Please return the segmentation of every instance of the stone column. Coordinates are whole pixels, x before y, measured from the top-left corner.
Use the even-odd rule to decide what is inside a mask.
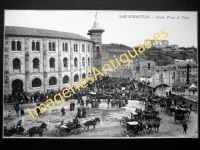
[[[81,47],[82,49],[81,45],[82,47],[80,40],[79,43],[79,61],[78,68],[79,80],[81,78],[81,74],[82,66],[82,59],[81,50],[82,50]]]
[[[61,39],[58,39],[58,74],[59,80],[58,78],[59,82],[59,87],[60,91],[62,87],[62,80],[63,82],[62,78],[63,80],[62,73],[62,68],[63,64],[62,61],[63,63],[62,52],[62,43]]]
[[[43,81],[44,88],[44,92],[48,91],[47,90],[46,88],[48,87],[47,72],[48,63],[47,60],[47,45],[48,43],[46,38],[44,38],[43,41],[43,62],[44,74],[43,72],[44,76]]]
[[[70,41],[70,74],[71,74],[71,77],[70,78],[71,78],[71,85],[73,83],[73,71],[74,71],[73,66],[74,65],[73,62],[75,60],[73,59],[73,42],[72,41]],[[73,71],[72,70],[73,70]]]
[[[31,67],[30,63],[31,65],[30,60],[30,55],[29,42],[29,38],[27,37],[25,37],[25,80],[24,85],[25,83],[24,87],[24,91],[29,91],[30,87],[30,83],[31,85],[30,80],[30,67]]]
[[[8,37],[5,37],[5,43],[4,58],[4,92],[5,94],[9,94],[9,90],[11,93],[11,89],[9,89],[9,84],[11,84],[9,81],[9,44]]]

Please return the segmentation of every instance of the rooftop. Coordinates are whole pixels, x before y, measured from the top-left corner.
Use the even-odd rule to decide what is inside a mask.
[[[48,37],[53,37],[60,38],[71,39],[80,40],[91,41],[91,40],[80,35],[72,33],[66,32],[57,31],[53,30],[40,29],[34,28],[23,27],[11,26],[5,26],[5,34],[8,35],[12,35],[27,36],[31,36]]]
[[[173,84],[172,82],[172,87],[184,87],[188,88],[193,84],[191,83],[187,84],[186,82],[174,82]]]

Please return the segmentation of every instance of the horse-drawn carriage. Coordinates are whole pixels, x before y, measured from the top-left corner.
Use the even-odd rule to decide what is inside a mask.
[[[186,108],[179,108],[175,110],[175,124],[177,120],[182,121],[182,122],[185,121],[189,121],[190,112],[191,111]]]
[[[70,123],[72,124],[60,125],[55,125],[55,126],[52,131],[53,134],[59,137],[61,137],[71,135],[77,135],[81,133],[83,131],[80,129],[81,125],[80,124]]]
[[[139,124],[137,121],[130,121],[132,122],[127,122],[126,125],[126,129],[123,129],[121,132],[122,136],[127,136],[132,137],[138,134],[139,131],[140,133],[140,129]]]

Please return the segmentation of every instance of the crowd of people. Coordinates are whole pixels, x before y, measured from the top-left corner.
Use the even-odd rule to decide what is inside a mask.
[[[92,85],[88,84],[88,87],[83,90],[77,91],[79,90],[75,89],[77,95],[73,95],[72,98],[77,98],[77,103],[84,107],[84,102],[82,97],[84,94],[88,94],[88,92],[92,91],[96,93],[96,97],[97,101],[94,102],[102,103],[101,102],[101,94],[104,93],[108,95],[111,95],[113,97],[106,97],[108,106],[111,104],[111,107],[119,107],[126,106],[128,103],[128,99],[134,99],[136,94],[134,93],[140,93],[148,95],[147,97],[148,101],[152,101],[154,99],[160,98],[161,100],[166,99],[171,102],[169,103],[175,105],[177,104],[177,97],[167,97],[167,98],[160,96],[154,95],[153,96],[152,91],[145,91],[145,88],[141,82],[138,83],[137,80],[133,79],[125,78],[103,77],[102,80],[98,80],[93,84]],[[13,91],[12,94],[6,95],[4,95],[4,100],[8,103],[12,103],[14,104],[14,108],[17,114],[19,115],[19,110],[22,116],[23,114],[24,116],[24,112],[22,108],[20,108],[19,104],[26,103],[37,103],[46,101],[46,97],[53,99],[54,95],[58,93],[60,91],[50,90],[52,91],[48,91],[45,93],[41,92],[37,92],[33,93],[21,91]],[[82,107],[82,109],[78,107],[77,110],[77,114],[74,121],[78,118],[85,118],[86,116],[86,110]],[[70,111],[74,111],[75,109],[75,104],[74,102],[70,102]],[[137,83],[139,90],[139,92],[130,92],[132,91],[136,88],[135,83]],[[65,114],[65,110],[64,107],[61,108],[62,116],[66,115]],[[183,125],[184,131],[185,134],[187,129],[187,124]],[[91,104],[93,108],[96,108],[97,103],[95,105],[92,100]],[[89,103],[90,102],[86,100],[86,105],[87,107]],[[179,97],[179,99],[184,99],[183,97]],[[192,106],[193,105],[190,105],[190,110]],[[124,99],[123,103],[122,99]],[[112,100],[115,99],[115,101]],[[108,91],[111,90],[110,92]]]

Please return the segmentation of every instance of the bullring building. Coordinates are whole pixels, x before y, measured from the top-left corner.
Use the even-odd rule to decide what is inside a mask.
[[[78,82],[80,78],[84,78],[87,74],[91,73],[92,65],[93,42],[91,40],[79,35],[71,33],[54,31],[50,30],[40,29],[21,27],[10,26],[6,26],[5,29],[4,70],[4,94],[12,93],[13,90],[21,90],[29,92],[34,92],[38,91],[45,92],[48,90],[61,90],[66,87],[69,87],[73,82]]]

